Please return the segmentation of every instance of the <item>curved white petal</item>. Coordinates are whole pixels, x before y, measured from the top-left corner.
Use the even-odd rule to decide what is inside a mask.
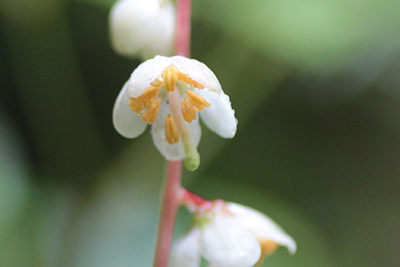
[[[237,126],[237,120],[235,117],[235,113],[231,106],[229,98],[221,89],[221,94],[211,92],[207,90],[203,89],[204,90],[198,90],[195,92],[204,97],[210,104],[210,108],[205,108],[203,113],[199,113],[204,122],[211,130],[215,132],[222,137],[227,138],[232,138],[236,134]]]
[[[220,216],[216,215],[212,219],[203,229],[200,241],[201,247],[201,253],[206,260],[215,265],[226,267],[251,267],[260,259],[261,253],[261,247],[259,243],[252,233],[250,233],[234,216]]]
[[[160,9],[160,11],[157,17],[158,23],[160,21],[159,30],[153,31],[153,34],[149,44],[142,54],[143,58],[147,59],[152,58],[157,55],[169,56],[173,54],[175,45],[175,23],[176,25],[175,17],[175,7],[172,1],[164,1]]]
[[[290,253],[294,254],[297,248],[296,243],[293,238],[289,235],[269,217],[251,208],[234,203],[228,203],[228,208],[240,221],[244,226],[256,236],[258,240],[268,239],[281,245],[286,246]]]
[[[175,161],[182,160],[186,157],[184,148],[182,142],[181,137],[178,143],[170,145],[165,139],[165,117],[169,114],[170,110],[169,105],[164,100],[161,104],[161,108],[158,116],[152,127],[152,134],[154,142],[156,146],[163,156],[168,160]],[[195,144],[196,148],[200,140],[201,134],[201,128],[199,124],[198,117],[197,119],[187,124],[192,137]]]
[[[162,56],[157,56],[154,58],[146,61],[139,65],[134,71],[129,79],[127,83],[127,93],[128,97],[136,97],[140,96],[143,92],[163,71],[167,67],[171,64],[170,58]]]
[[[171,267],[200,267],[201,260],[199,243],[200,233],[200,229],[194,227],[188,234],[179,240],[177,242],[173,248],[171,258]]]
[[[221,90],[221,86],[217,78],[213,72],[203,63],[196,60],[180,56],[171,57],[171,62],[181,71],[188,75],[194,80],[200,83],[206,87],[206,88],[202,90],[208,90],[219,93]]]
[[[109,19],[109,28],[112,46],[117,53],[127,56],[133,56],[139,52],[153,56],[157,54],[166,55],[170,54],[174,43],[175,19],[175,12],[172,0],[162,4],[159,0],[120,0],[114,4],[110,12]]]
[[[199,116],[197,115],[195,120],[194,120],[190,123],[186,122],[186,124],[188,127],[191,134],[191,138],[192,138],[195,145],[197,147],[200,141],[201,137],[201,128],[199,122]]]
[[[130,110],[129,101],[126,94],[127,82],[123,87],[118,96],[114,105],[113,114],[113,123],[116,130],[123,136],[127,138],[134,138],[138,136],[143,133],[147,126],[147,123],[143,121],[141,117],[134,112]]]

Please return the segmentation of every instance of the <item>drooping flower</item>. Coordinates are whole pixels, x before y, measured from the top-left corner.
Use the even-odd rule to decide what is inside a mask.
[[[138,55],[145,59],[153,58],[156,55],[161,55],[168,56],[173,54],[175,39],[175,7],[173,1],[169,0],[119,0],[113,6],[110,12],[109,19],[109,28],[111,43],[115,52],[121,55],[131,57]]]
[[[132,74],[130,78],[123,87],[115,103],[113,114],[113,120],[116,130],[125,137],[134,138],[142,134],[148,124],[152,124],[152,132],[154,143],[167,160],[176,161],[184,159],[200,160],[196,148],[201,136],[201,129],[199,125],[198,112],[206,125],[213,131],[225,138],[232,138],[236,132],[237,121],[228,96],[224,93],[218,80],[212,71],[204,64],[196,60],[178,56],[170,57],[158,56],[141,64]]]
[[[263,214],[253,209],[234,203],[228,203],[220,200],[214,202],[204,210],[197,211],[195,226],[190,230],[188,234],[178,241],[174,247],[172,255],[171,267],[200,267],[201,257],[209,262],[210,266],[229,267],[250,267],[263,260],[264,257],[272,253],[281,245],[287,247],[290,253],[295,253],[296,249],[296,244],[292,237],[291,237],[270,218]]]

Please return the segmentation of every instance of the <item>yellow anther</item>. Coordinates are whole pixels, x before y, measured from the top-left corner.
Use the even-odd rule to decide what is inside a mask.
[[[167,92],[172,92],[175,90],[175,86],[176,82],[178,79],[178,70],[172,65],[171,65],[164,69],[163,74],[163,79],[165,87]]]
[[[133,111],[138,114],[145,109],[146,109],[146,104],[144,103],[138,103],[132,100],[132,97],[129,102],[130,108],[131,106],[131,111]]]
[[[189,123],[196,119],[196,114],[198,111],[198,110],[188,99],[184,98],[181,101],[181,111],[184,119]]]
[[[177,127],[175,122],[173,118],[170,114],[168,114],[165,120],[165,137],[166,141],[170,144],[178,143],[179,139],[179,135]]]
[[[210,105],[203,97],[196,93],[192,91],[186,91],[186,96],[187,98],[190,102],[193,105],[200,111],[202,112],[205,107],[210,107]]]
[[[154,122],[158,115],[160,108],[161,99],[158,96],[160,89],[161,88],[157,87],[150,86],[138,97],[131,97],[129,100],[130,109],[142,117],[142,119],[150,124]],[[141,115],[141,112],[146,109],[147,109],[145,113]]]
[[[160,76],[156,78],[153,82],[150,83],[150,85],[156,87],[160,87],[164,85],[164,82],[161,78]]]
[[[265,256],[269,255],[274,253],[279,246],[280,245],[270,240],[266,239],[260,242],[261,246],[261,255],[259,261],[255,264],[257,265],[262,263],[264,259]]]
[[[129,103],[131,110],[137,113],[141,112],[142,111],[147,108],[147,107],[151,102],[159,94],[160,88],[150,86],[138,97],[131,97]]]
[[[178,77],[177,79],[184,82],[188,84],[189,86],[198,88],[199,89],[203,89],[205,88],[202,84],[195,81],[188,75],[187,74],[180,71],[178,71]]]
[[[149,100],[158,95],[160,90],[160,87],[148,86],[145,90],[138,98],[148,99]]]
[[[147,107],[147,111],[143,114],[139,114],[139,116],[141,116],[143,120],[144,121],[148,122],[149,125],[155,122],[156,119],[160,110],[161,106],[160,107],[161,99],[159,98],[154,98]]]

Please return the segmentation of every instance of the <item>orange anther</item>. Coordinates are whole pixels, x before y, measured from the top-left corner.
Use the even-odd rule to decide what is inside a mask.
[[[175,85],[178,78],[178,70],[172,65],[171,65],[164,69],[163,74],[163,79],[165,87],[167,92],[173,92],[175,89]]]
[[[170,144],[178,143],[179,139],[179,135],[177,127],[175,122],[173,118],[170,114],[168,114],[165,120],[165,137],[166,141]]]
[[[131,111],[135,111],[134,112],[139,114],[142,111],[146,108],[146,105],[143,103],[138,103],[133,100],[137,100],[132,98],[130,99],[129,100],[129,104],[131,108]]]
[[[178,74],[177,79],[184,82],[188,84],[189,86],[198,88],[199,89],[203,89],[205,88],[202,84],[195,81],[188,75],[187,74],[180,71],[178,71]]]
[[[274,253],[275,251],[279,246],[278,244],[270,240],[265,240],[260,242],[262,250],[262,254],[264,255],[268,255]]]
[[[129,100],[129,104],[131,108],[131,110],[139,114],[141,112],[149,106],[154,99],[158,96],[160,89],[160,88],[149,86],[141,95],[135,98],[136,97],[131,97]]]
[[[143,121],[149,122],[147,124],[152,124],[156,119],[159,113],[161,100],[158,96],[160,89],[161,88],[157,87],[149,86],[140,96],[136,97],[132,97],[129,99],[129,103],[131,110],[138,114],[138,115],[142,117]],[[141,112],[146,109],[148,110],[143,114]]]
[[[200,111],[202,112],[205,107],[210,107],[210,105],[203,97],[196,93],[188,90],[187,92],[186,90],[186,96],[187,98],[190,102],[193,105]]]
[[[261,240],[260,245],[261,243],[261,256],[258,262],[256,263],[257,265],[262,263],[264,259],[265,256],[269,255],[274,253],[279,246],[278,244],[270,240],[266,239],[265,240]]]
[[[185,120],[190,123],[191,122],[196,119],[196,114],[198,111],[198,110],[188,99],[184,98],[181,101],[181,112]]]
[[[160,87],[148,86],[144,91],[138,98],[146,99],[148,100],[158,95],[160,90]]]
[[[142,115],[143,114],[138,114],[142,117],[143,121],[149,122],[148,123],[149,125],[153,123],[156,119],[160,110],[161,106],[160,107],[161,99],[159,98],[154,98],[149,105],[148,104],[147,111]]]
[[[161,74],[160,76],[156,78],[153,82],[150,83],[150,85],[156,87],[160,87],[164,85],[164,81],[160,78]]]

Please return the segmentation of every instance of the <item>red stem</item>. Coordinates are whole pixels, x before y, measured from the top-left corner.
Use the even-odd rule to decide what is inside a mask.
[[[156,249],[153,267],[168,267],[169,263],[169,258],[172,244],[173,234],[177,211],[184,192],[181,186],[181,177],[182,161],[176,161],[172,162],[168,161],[168,166],[163,199],[159,223]],[[191,20],[191,10],[192,0],[177,0],[176,45],[176,54],[187,57],[190,57]]]
[[[175,161],[171,162],[168,162],[167,173],[166,181],[164,191],[164,195],[162,204],[158,230],[157,244],[154,261],[154,267],[167,267],[169,263],[169,258],[173,236],[174,226],[177,212],[183,192],[180,185],[181,183],[181,175],[182,161]]]
[[[203,208],[203,209],[209,207],[212,203],[212,202],[207,200],[184,188],[182,188],[182,193],[181,204],[185,205],[191,212],[195,212]]]
[[[192,4],[192,0],[177,0],[177,10],[176,33],[176,54],[181,56],[190,57],[190,51],[191,29],[191,22]]]

